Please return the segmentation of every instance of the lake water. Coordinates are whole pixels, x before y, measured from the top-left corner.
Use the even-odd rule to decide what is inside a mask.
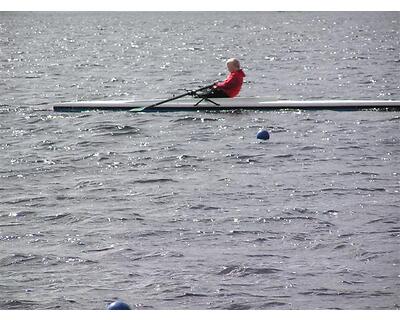
[[[183,88],[194,88],[225,77],[225,59],[234,56],[240,58],[247,77],[240,96],[262,96],[279,99],[400,99],[399,81],[400,61],[399,13],[276,12],[88,13],[2,13],[0,21],[0,309],[103,309],[118,297],[138,309],[396,309],[400,306],[399,238],[400,234],[400,138],[400,113],[371,111],[347,112],[320,111],[298,112],[244,112],[198,113],[192,112],[133,114],[122,112],[53,113],[52,104],[62,101],[169,97]],[[262,126],[271,132],[271,140],[263,142],[254,137]]]

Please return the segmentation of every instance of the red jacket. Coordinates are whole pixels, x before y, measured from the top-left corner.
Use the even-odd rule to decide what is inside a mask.
[[[215,86],[215,88],[219,89],[225,92],[228,96],[232,98],[238,95],[242,86],[243,80],[245,76],[244,72],[240,68],[239,70],[231,72],[228,76],[225,81],[217,83]]]

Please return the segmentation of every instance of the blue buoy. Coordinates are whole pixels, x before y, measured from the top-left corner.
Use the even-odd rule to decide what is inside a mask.
[[[124,302],[120,301],[116,301],[108,305],[107,309],[110,310],[131,310],[130,306]]]
[[[258,138],[256,139],[267,140],[270,138],[269,132],[267,130],[263,129],[260,129],[262,130],[259,130],[256,137]]]

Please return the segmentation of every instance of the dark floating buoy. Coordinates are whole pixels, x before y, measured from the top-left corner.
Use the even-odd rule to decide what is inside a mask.
[[[108,305],[107,310],[131,310],[130,306],[124,302],[122,301],[116,301]]]
[[[267,140],[270,138],[269,132],[266,129],[263,129],[259,130],[256,137],[258,138],[256,139]]]

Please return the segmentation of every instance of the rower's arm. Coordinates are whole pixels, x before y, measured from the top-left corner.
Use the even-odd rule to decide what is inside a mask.
[[[240,80],[234,77],[228,77],[224,82],[218,83],[216,85],[217,88],[226,89],[231,89],[237,87],[239,83],[237,82]]]

